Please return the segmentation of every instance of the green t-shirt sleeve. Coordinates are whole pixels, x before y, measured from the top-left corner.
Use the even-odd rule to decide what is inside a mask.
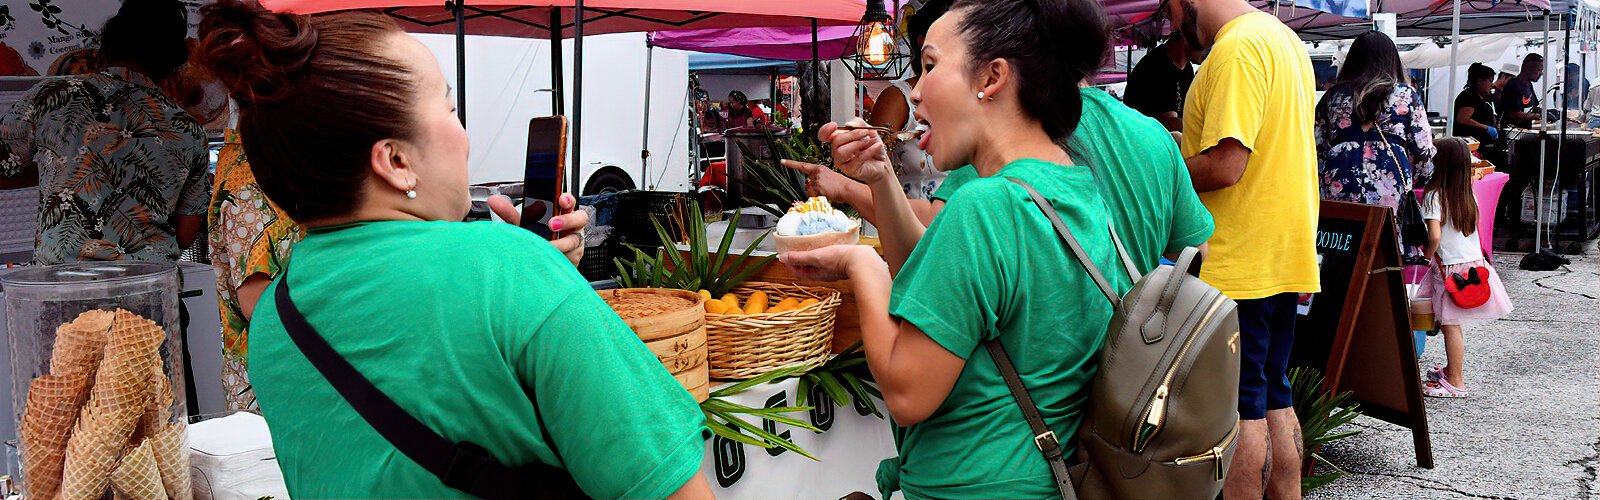
[[[575,286],[544,323],[537,326],[525,349],[523,366],[518,367],[565,467],[588,495],[597,498],[659,498],[671,495],[700,470],[704,452],[704,417],[693,399],[637,337],[595,293]]]
[[[941,184],[939,188],[931,197],[933,199],[948,202],[953,197],[954,193],[967,183],[974,179],[978,178],[976,170],[973,166],[967,165],[948,173],[945,179]]]
[[[1215,229],[1214,220],[1209,211],[1200,200],[1194,187],[1184,159],[1176,146],[1168,144],[1167,148],[1171,161],[1175,165],[1172,190],[1175,196],[1172,207],[1172,223],[1166,253],[1176,252],[1186,247],[1197,246],[1209,240]]]
[[[946,209],[962,216],[936,217],[894,280],[890,309],[892,315],[911,323],[944,348],[962,359],[967,359],[990,332],[995,331],[1003,298],[1008,296],[1006,274],[1016,242],[1001,241],[1015,235],[1015,221],[1008,204],[995,202],[1007,196],[1006,187],[992,182],[966,187],[961,196],[949,201]]]

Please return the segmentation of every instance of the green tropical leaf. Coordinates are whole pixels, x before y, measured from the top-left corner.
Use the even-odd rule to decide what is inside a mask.
[[[716,420],[708,412],[706,420],[706,425],[716,435],[732,440],[746,444],[763,448],[767,448],[768,444],[760,440],[745,435],[737,429]]]
[[[798,446],[791,441],[774,434],[768,432],[760,426],[735,417],[728,419],[726,423],[730,424],[767,442],[770,448],[774,446],[782,448],[796,453],[816,461],[820,461],[818,458]]]
[[[795,403],[796,406],[806,407],[809,401],[812,388],[814,376],[808,373],[797,380],[797,385]]]
[[[796,365],[770,371],[757,377],[745,380],[712,392],[711,397],[716,398],[736,395],[756,386],[773,382],[805,371],[806,367],[802,365]]]
[[[877,408],[871,397],[863,397],[867,392],[862,382],[857,379],[853,374],[848,373],[844,373],[839,376],[853,392],[857,399],[865,406],[876,416],[882,418],[882,415]]]
[[[819,384],[829,396],[833,400],[842,404],[850,400],[849,394],[844,387],[833,374],[826,372],[819,372],[817,375]]]
[[[1328,484],[1343,475],[1344,471],[1321,456],[1318,452],[1322,446],[1343,440],[1358,434],[1359,430],[1335,432],[1361,415],[1358,406],[1350,401],[1353,393],[1347,391],[1334,395],[1322,390],[1324,379],[1320,371],[1309,368],[1295,368],[1290,370],[1289,377],[1295,404],[1295,410],[1302,426],[1303,446],[1307,461],[1314,460],[1324,464],[1333,469],[1334,473],[1304,478],[1302,482],[1302,492],[1309,492],[1313,489]]]

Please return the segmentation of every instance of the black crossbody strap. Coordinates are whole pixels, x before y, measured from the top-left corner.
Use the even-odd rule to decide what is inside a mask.
[[[438,478],[447,486],[485,499],[505,499],[563,497],[579,490],[566,471],[547,464],[538,463],[514,468],[501,463],[482,447],[470,442],[452,442],[418,420],[378,389],[333,348],[307,321],[290,298],[289,280],[286,273],[279,281],[274,297],[279,316],[290,338],[311,363],[365,421],[400,452]]]
[[[1035,403],[1027,391],[1014,365],[998,339],[994,338],[984,343],[1017,403],[1034,436],[1033,443],[1049,464],[1056,485],[1064,500],[1076,500],[1076,495],[1058,436],[1047,426]]]

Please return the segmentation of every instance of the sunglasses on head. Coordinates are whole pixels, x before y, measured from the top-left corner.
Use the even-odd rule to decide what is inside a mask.
[[[1171,20],[1171,16],[1169,12],[1168,7],[1170,0],[1161,0],[1155,12],[1149,18],[1152,23],[1160,24]]]

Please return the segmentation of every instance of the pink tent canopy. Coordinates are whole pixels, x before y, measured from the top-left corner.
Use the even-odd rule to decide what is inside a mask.
[[[812,30],[809,26],[798,27],[788,26],[783,27],[657,31],[650,34],[651,43],[657,47],[779,60],[801,61],[813,59]],[[854,26],[825,26],[818,28],[816,35],[819,42],[816,53],[821,60],[837,59],[847,48],[853,45]]]
[[[458,116],[466,123],[465,34],[555,39],[600,34],[657,31],[662,30],[784,26],[855,25],[865,13],[865,0],[477,0],[261,0],[264,6],[274,11],[307,14],[364,9],[377,9],[400,22],[402,28],[414,33],[454,33],[457,37],[457,84]],[[582,193],[581,161],[583,88],[583,43],[576,43],[575,48],[572,151],[570,180],[573,193]],[[558,75],[554,80],[553,106],[557,114],[565,114],[563,81]],[[552,75],[562,74],[560,44],[553,44]]]
[[[865,10],[864,0],[808,0],[800,2],[755,0],[585,0],[584,35],[685,29],[726,28],[758,26],[805,26],[808,31],[812,18],[822,25],[852,25],[859,21]],[[563,37],[572,35],[574,0],[464,0],[466,34],[534,38],[550,38],[553,14]],[[271,10],[306,14],[357,9],[377,9],[398,20],[408,32],[455,34],[455,13],[441,0],[263,0],[262,4]]]

